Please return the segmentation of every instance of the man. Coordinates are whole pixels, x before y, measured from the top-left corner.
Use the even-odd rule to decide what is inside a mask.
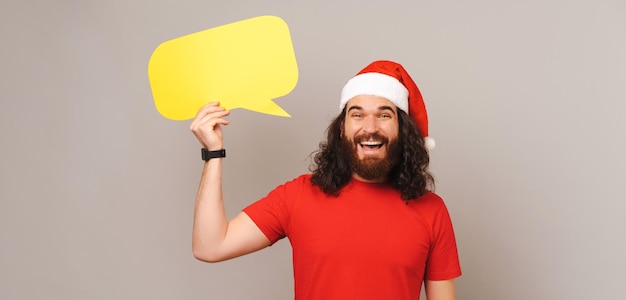
[[[401,65],[388,61],[375,61],[347,82],[343,89],[340,104],[341,112],[328,128],[326,140],[315,155],[311,174],[302,175],[274,189],[264,198],[252,204],[230,221],[226,219],[222,195],[221,172],[223,152],[222,126],[229,123],[225,118],[230,113],[213,102],[201,108],[190,128],[205,148],[206,161],[195,205],[193,233],[193,254],[200,260],[210,262],[222,261],[265,248],[286,236],[292,244],[296,299],[418,299],[423,281],[428,300],[455,299],[454,278],[461,275],[453,229],[448,212],[441,198],[429,190],[433,185],[433,178],[428,170],[429,158],[427,148],[433,142],[428,136],[426,111],[418,88]]]

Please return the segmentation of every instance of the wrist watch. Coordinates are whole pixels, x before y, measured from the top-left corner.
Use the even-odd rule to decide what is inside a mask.
[[[221,158],[226,157],[226,154],[225,149],[210,151],[206,148],[202,148],[201,150],[202,154],[202,158],[204,161],[208,161],[213,158]]]

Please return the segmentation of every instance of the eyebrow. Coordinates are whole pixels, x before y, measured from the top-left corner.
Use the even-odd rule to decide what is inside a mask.
[[[395,112],[394,110],[391,106],[383,105],[378,108],[379,111],[383,111],[387,110],[392,112],[395,116]],[[352,105],[354,106],[349,107],[347,111],[348,112],[352,110],[362,110],[363,108],[363,107],[356,105]]]
[[[379,110],[388,110],[395,114],[395,113],[394,109],[390,106],[383,106],[379,107]]]

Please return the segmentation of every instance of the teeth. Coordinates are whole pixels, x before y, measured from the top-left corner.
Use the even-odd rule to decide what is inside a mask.
[[[379,145],[383,144],[381,142],[371,141],[365,141],[361,142],[362,145],[373,146]]]

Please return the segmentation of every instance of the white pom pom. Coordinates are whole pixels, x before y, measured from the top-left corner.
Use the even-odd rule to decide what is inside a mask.
[[[425,137],[424,140],[426,149],[430,151],[434,149],[436,145],[435,140],[433,138],[429,137]]]

